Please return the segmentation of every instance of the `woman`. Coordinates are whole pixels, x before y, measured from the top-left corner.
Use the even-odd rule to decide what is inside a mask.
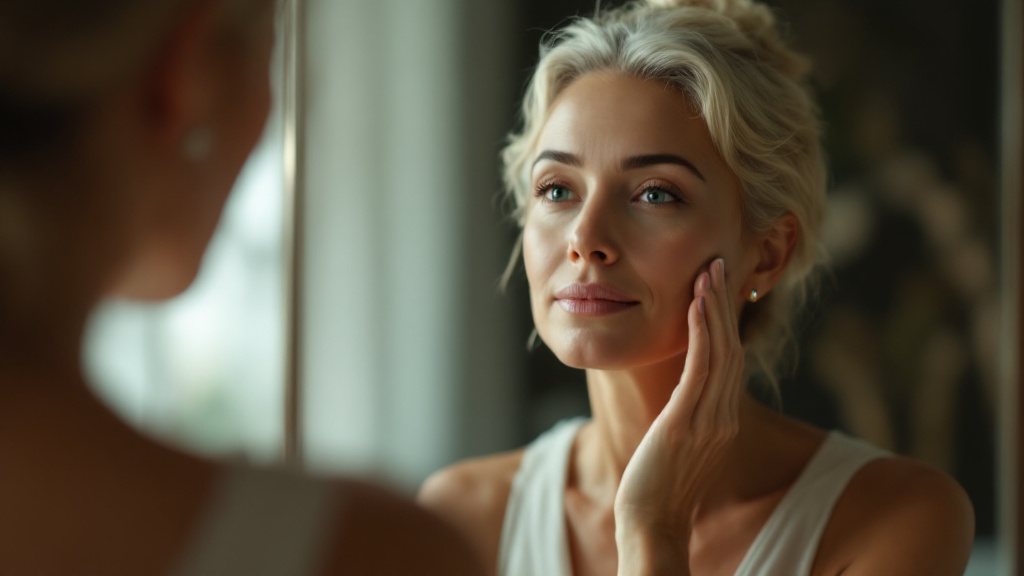
[[[316,480],[279,472],[224,468],[155,442],[123,424],[88,392],[78,364],[83,323],[98,300],[109,295],[158,300],[176,295],[191,284],[231,186],[262,131],[270,103],[268,70],[274,36],[275,2],[265,0],[0,0],[0,574],[474,574],[469,552],[453,531],[426,512],[380,489],[350,481]]]
[[[661,0],[636,3],[570,24],[546,44],[523,104],[523,126],[504,151],[505,177],[522,229],[522,249],[537,333],[564,364],[585,369],[593,418],[563,422],[523,450],[459,463],[432,476],[421,489],[420,500],[463,528],[487,567],[500,575],[689,574],[708,575],[961,574],[973,538],[973,510],[961,488],[945,474],[856,441],[793,421],[755,401],[746,384],[756,372],[773,382],[793,311],[801,305],[816,261],[826,185],[816,111],[804,79],[805,62],[780,41],[770,9],[747,0]]]

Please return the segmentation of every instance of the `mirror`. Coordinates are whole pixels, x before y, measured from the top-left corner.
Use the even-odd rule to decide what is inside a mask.
[[[794,44],[814,60],[813,81],[826,125],[825,141],[830,167],[829,207],[824,240],[832,258],[829,272],[823,277],[817,305],[802,319],[800,359],[793,376],[781,383],[783,411],[825,429],[840,428],[884,448],[923,460],[954,475],[970,494],[977,518],[977,540],[969,574],[993,574],[997,566],[996,439],[1000,392],[1000,191],[999,187],[1000,3],[994,0],[966,3],[944,0],[925,5],[907,0],[830,0],[817,2],[771,1],[789,25]],[[560,364],[546,349],[525,356],[526,416],[518,433],[524,443],[564,416],[588,411],[583,375]],[[516,39],[520,72],[531,69],[541,33],[558,25],[572,14],[593,12],[595,2],[535,0],[520,3],[520,30],[530,30]],[[524,341],[531,326],[524,280],[512,290],[524,319],[519,328]]]

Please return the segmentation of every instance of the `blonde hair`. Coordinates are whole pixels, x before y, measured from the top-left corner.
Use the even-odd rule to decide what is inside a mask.
[[[746,229],[756,234],[769,230],[784,214],[791,213],[799,223],[798,237],[786,272],[772,292],[745,310],[741,331],[750,371],[763,373],[776,392],[780,360],[793,335],[791,325],[795,311],[805,304],[814,269],[825,257],[818,238],[824,212],[826,173],[821,147],[818,112],[806,80],[809,65],[805,58],[788,48],[780,38],[772,10],[749,0],[643,0],[588,18],[579,18],[542,41],[540,60],[527,89],[522,106],[521,129],[511,134],[502,154],[506,192],[514,199],[514,217],[522,227],[530,194],[529,167],[545,116],[556,96],[578,77],[595,72],[609,71],[664,83],[680,90],[704,119],[719,154],[741,182],[742,219]]]

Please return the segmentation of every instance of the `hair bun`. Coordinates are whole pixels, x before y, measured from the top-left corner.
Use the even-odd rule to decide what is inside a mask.
[[[715,10],[721,3],[714,0],[647,0],[647,5],[663,8],[690,7],[700,7]]]
[[[668,10],[686,8],[702,9],[712,11],[730,20],[754,46],[759,56],[766,59],[780,72],[793,80],[802,81],[810,69],[808,60],[791,50],[781,38],[774,13],[767,5],[751,0],[646,0],[646,4],[652,8]]]

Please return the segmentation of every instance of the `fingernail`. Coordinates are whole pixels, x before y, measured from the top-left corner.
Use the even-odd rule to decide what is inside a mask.
[[[702,272],[698,280],[698,287],[699,291],[707,291],[709,282],[708,274],[706,272]]]
[[[725,276],[724,259],[720,258],[715,261],[717,267],[717,271],[716,278],[714,284],[717,289],[724,287],[725,283]]]

